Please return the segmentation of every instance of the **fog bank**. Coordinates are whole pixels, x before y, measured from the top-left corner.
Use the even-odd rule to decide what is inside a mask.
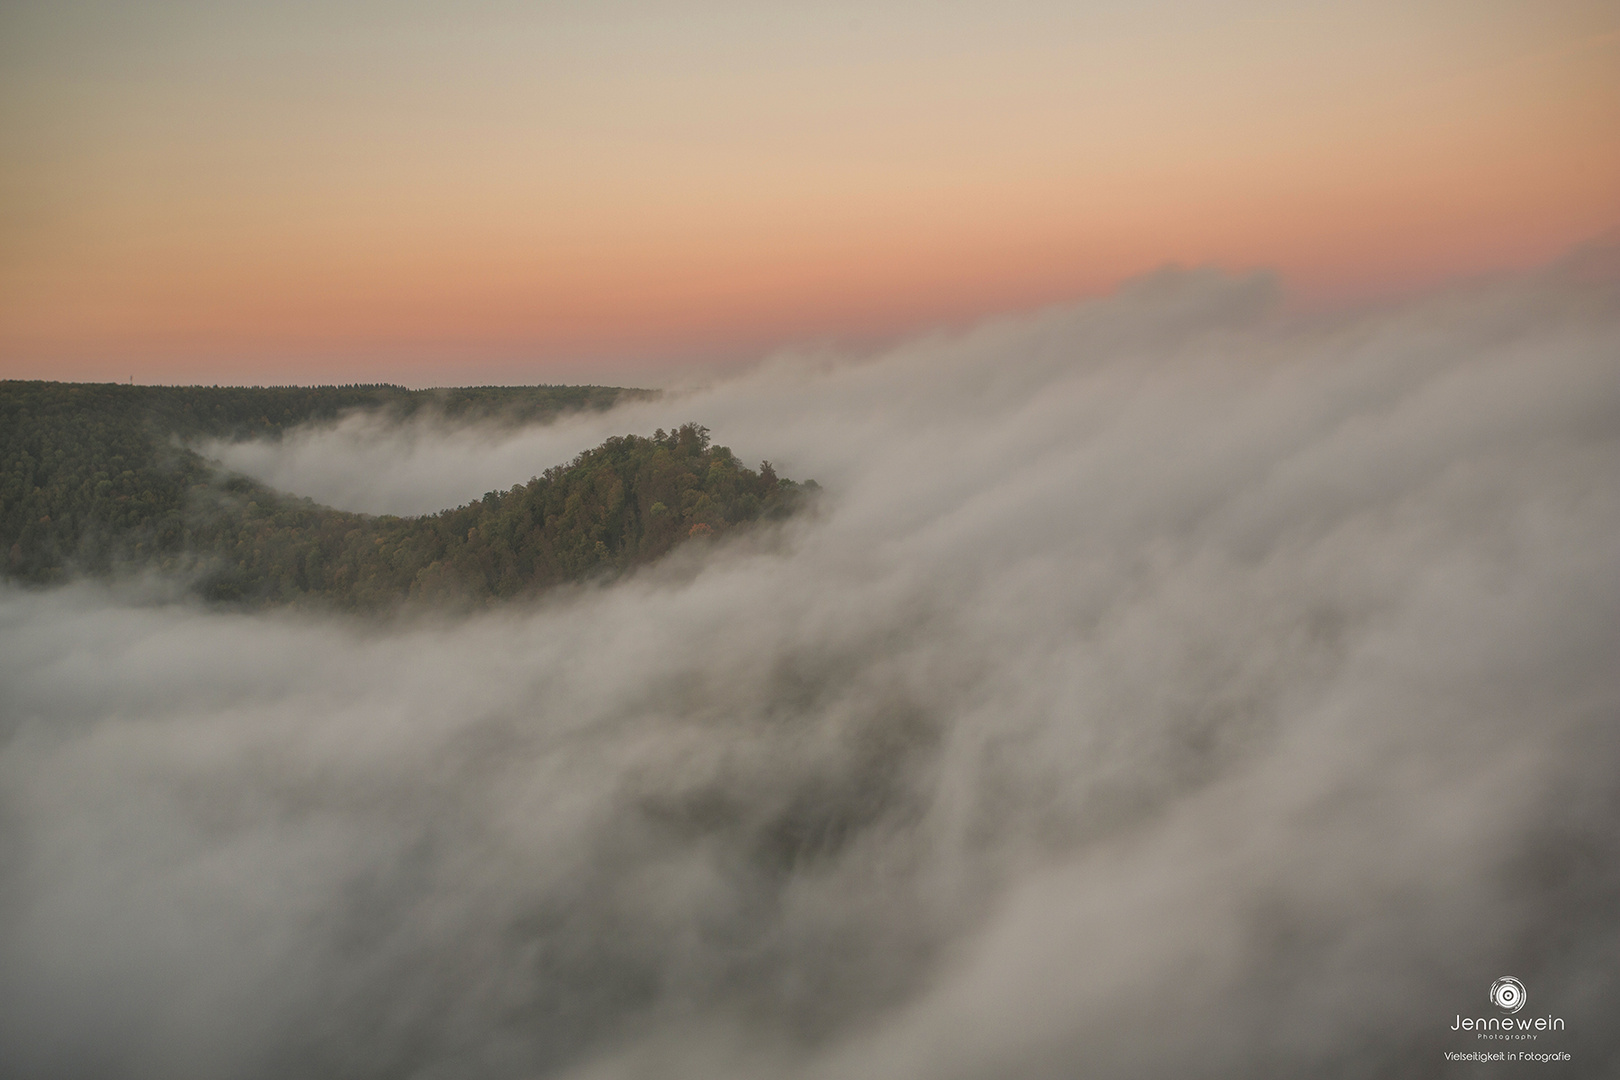
[[[1155,275],[1109,299],[999,322],[848,361],[780,359],[708,390],[521,431],[387,427],[368,419],[221,452],[229,465],[344,508],[423,513],[520,481],[611,435],[696,420],[742,456],[824,484],[827,496],[774,544],[686,552],[631,579],[453,621],[392,624],[214,611],[91,586],[0,594],[0,1048],[7,1075],[817,1078],[1443,1076],[1453,1014],[1484,1015],[1490,980],[1513,973],[1529,988],[1529,1012],[1565,1017],[1574,1075],[1608,1075],[1620,1062],[1620,778],[1620,285],[1585,265],[1471,286],[1378,311],[1306,322],[1279,315],[1271,281],[1201,272]]]

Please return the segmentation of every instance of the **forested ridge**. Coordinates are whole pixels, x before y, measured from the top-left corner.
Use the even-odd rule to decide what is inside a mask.
[[[607,407],[632,391],[603,387],[486,387],[424,392],[383,385],[323,387],[164,387],[0,381],[0,541],[6,577],[43,585],[83,573],[104,576],[147,570],[186,575],[210,599],[243,603],[314,603],[352,609],[382,609],[405,601],[490,600],[534,593],[560,583],[618,572],[657,558],[685,539],[715,535],[791,512],[810,488],[777,477],[768,462],[751,471],[694,423],[649,437],[619,436],[512,489],[437,514],[408,518],[342,512],[224,473],[186,444],[186,439],[272,437],[301,422],[334,419],[353,409],[381,409],[403,417],[427,407],[461,420],[532,422],[572,409]]]

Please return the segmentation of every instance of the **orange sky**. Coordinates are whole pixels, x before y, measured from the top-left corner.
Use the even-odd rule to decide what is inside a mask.
[[[786,341],[882,334],[1091,293],[1166,262],[1277,267],[1298,296],[1327,302],[1541,261],[1620,223],[1620,8],[1609,2],[1301,3],[1215,2],[688,4],[372,3],[24,2],[0,13],[0,377],[166,381],[542,381],[751,354]]]

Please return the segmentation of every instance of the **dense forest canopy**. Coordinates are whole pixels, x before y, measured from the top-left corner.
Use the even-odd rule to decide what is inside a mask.
[[[310,387],[164,387],[0,381],[0,541],[6,577],[38,585],[61,581],[76,573],[107,575],[149,569],[192,576],[203,595],[222,602],[323,603],[345,608],[381,609],[405,601],[490,600],[521,595],[646,563],[693,536],[712,536],[791,512],[810,488],[777,477],[768,462],[751,471],[694,423],[649,437],[619,436],[522,484],[439,514],[411,518],[345,513],[224,472],[187,445],[187,439],[276,437],[297,424],[337,418],[353,410],[381,410],[403,418],[426,409],[456,420],[528,424],[578,409],[598,409],[650,392],[603,387],[482,387],[418,392],[385,385]]]

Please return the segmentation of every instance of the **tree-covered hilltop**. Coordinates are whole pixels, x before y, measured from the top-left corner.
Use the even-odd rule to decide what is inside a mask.
[[[202,493],[215,478],[211,464],[185,446],[187,440],[273,438],[299,423],[333,420],[355,410],[405,417],[429,409],[461,421],[533,422],[580,409],[605,409],[627,396],[646,396],[651,392],[602,387],[491,387],[420,391],[382,384],[308,387],[171,387],[0,380],[0,571],[34,583],[55,580],[70,572],[108,573],[115,562],[142,564],[188,550],[184,531]]]
[[[671,433],[618,437],[505,492],[492,492],[466,506],[419,518],[377,517],[336,511],[236,480],[192,527],[190,548],[218,560],[205,576],[204,593],[214,599],[289,601],[322,597],[345,607],[378,608],[404,601],[489,600],[534,594],[553,585],[622,571],[658,558],[682,541],[697,536],[717,536],[764,519],[784,518],[813,487],[778,478],[767,462],[757,472],[741,465],[727,447],[710,445],[707,429],[689,424]]]
[[[711,536],[791,512],[810,487],[777,478],[767,462],[756,472],[741,465],[726,447],[710,445],[707,429],[689,424],[672,433],[615,438],[514,488],[438,514],[412,518],[350,514],[275,491],[244,477],[226,476],[181,441],[185,438],[270,436],[306,420],[334,418],[353,408],[389,408],[404,414],[429,406],[459,417],[531,419],[574,408],[602,408],[627,391],[598,387],[483,388],[418,393],[394,387],[178,388],[0,382],[0,543],[6,576],[33,584],[60,581],[75,573],[110,574],[148,568],[194,576],[204,595],[221,600],[280,603],[319,602],[345,608],[380,608],[408,600],[491,599],[530,594],[559,583],[620,571],[650,561],[691,536]]]

